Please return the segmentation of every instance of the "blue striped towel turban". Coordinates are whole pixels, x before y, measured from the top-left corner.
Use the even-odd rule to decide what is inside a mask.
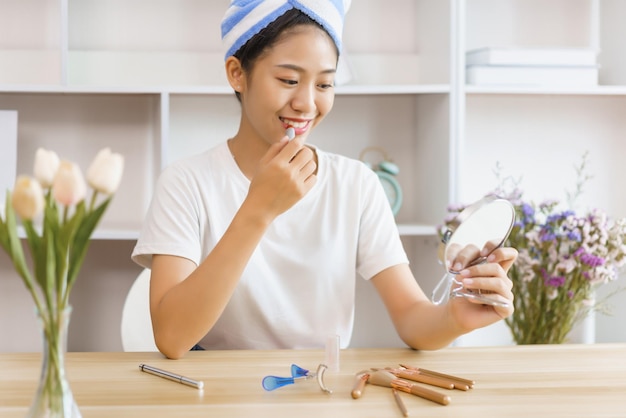
[[[318,23],[330,34],[339,51],[341,51],[341,39],[345,14],[349,8],[351,0],[232,0],[222,22],[221,28],[223,41],[226,51],[225,59],[233,55],[250,39],[287,11],[295,8],[301,11]]]

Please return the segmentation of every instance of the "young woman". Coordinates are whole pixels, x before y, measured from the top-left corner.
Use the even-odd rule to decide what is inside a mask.
[[[133,260],[151,269],[150,305],[155,339],[159,350],[169,358],[178,358],[197,344],[204,349],[250,349],[323,347],[329,334],[339,334],[342,347],[348,346],[352,332],[356,276],[370,280],[380,295],[401,338],[415,349],[435,349],[446,346],[459,335],[508,317],[514,308],[485,306],[459,297],[437,307],[421,291],[409,268],[392,213],[376,175],[361,162],[322,151],[306,142],[332,108],[334,99],[334,79],[341,43],[343,19],[348,5],[346,0],[268,1],[233,1],[221,26],[227,51],[224,70],[241,104],[241,119],[237,134],[211,150],[171,165],[160,176],[140,239],[133,252]],[[497,293],[500,299],[512,301],[511,284],[506,273],[518,254],[513,248],[499,248],[486,263],[462,271],[465,286]]]

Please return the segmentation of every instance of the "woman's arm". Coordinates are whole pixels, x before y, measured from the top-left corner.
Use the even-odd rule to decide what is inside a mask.
[[[467,288],[480,289],[496,293],[510,302],[507,307],[497,307],[484,305],[479,302],[462,298],[454,298],[444,305],[435,305],[426,296],[419,286],[407,265],[398,265],[384,270],[371,279],[387,309],[399,335],[406,344],[415,349],[437,349],[447,346],[460,335],[496,322],[512,314],[513,304],[512,283],[506,273],[517,257],[517,251],[512,248],[500,248],[490,255],[487,263],[475,266],[463,271],[460,276]]]
[[[230,298],[246,265],[267,227],[266,223],[246,214],[244,205],[212,252],[205,258],[197,268],[193,262],[184,258],[166,255],[157,255],[153,256],[150,292],[150,307],[156,345],[163,354],[170,358],[180,358],[210,330],[219,318]]]

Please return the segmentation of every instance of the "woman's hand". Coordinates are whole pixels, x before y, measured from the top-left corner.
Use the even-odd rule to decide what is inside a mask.
[[[247,200],[253,202],[253,207],[262,212],[272,219],[290,208],[309,192],[316,182],[316,174],[317,165],[315,159],[315,153],[309,148],[304,145],[303,137],[297,137],[290,141],[286,135],[279,142],[272,144],[260,161],[256,172],[251,182]]]
[[[466,332],[489,325],[509,316],[514,312],[512,282],[507,275],[510,268],[516,260],[518,253],[516,249],[509,247],[503,247],[497,249],[487,257],[487,262],[469,267],[461,270],[456,279],[463,284],[464,288],[475,293],[480,292],[482,296],[502,302],[506,302],[507,306],[494,306],[485,304],[478,300],[458,297],[450,299],[448,304],[453,320]]]

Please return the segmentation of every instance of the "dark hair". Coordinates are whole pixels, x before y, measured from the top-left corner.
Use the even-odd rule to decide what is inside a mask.
[[[320,24],[298,9],[293,8],[289,10],[272,22],[249,40],[232,55],[240,61],[243,70],[248,73],[251,71],[257,59],[263,55],[263,53],[274,46],[288,30],[300,25],[314,25],[328,33]],[[240,92],[235,92],[237,99],[241,101]],[[337,49],[337,57],[340,53]]]

